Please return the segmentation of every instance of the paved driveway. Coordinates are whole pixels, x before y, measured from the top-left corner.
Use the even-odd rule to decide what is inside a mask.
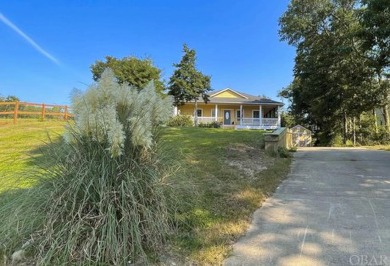
[[[283,182],[273,196],[264,203],[263,207],[255,212],[253,222],[246,235],[239,240],[233,247],[233,254],[225,261],[224,265],[311,265],[390,265],[390,152],[342,148],[305,148],[299,150],[294,156],[294,160],[289,178]]]

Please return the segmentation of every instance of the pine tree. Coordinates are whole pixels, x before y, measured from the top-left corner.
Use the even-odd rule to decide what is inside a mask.
[[[195,108],[194,113],[195,121],[195,125],[197,125],[197,111],[196,113],[198,97],[201,97],[206,104],[209,100],[207,92],[211,90],[210,83],[211,77],[204,74],[196,69],[195,60],[196,62],[196,53],[194,49],[190,49],[185,43],[183,49],[184,54],[179,64],[174,64],[175,70],[173,74],[170,79],[168,89],[168,94],[174,96],[174,103],[177,107],[187,102],[194,100],[195,102]]]

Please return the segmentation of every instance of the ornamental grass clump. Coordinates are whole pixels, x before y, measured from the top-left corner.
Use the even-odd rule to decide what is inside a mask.
[[[145,88],[140,89],[117,83],[112,71],[107,69],[98,83],[92,86],[84,93],[76,93],[72,100],[72,111],[75,116],[75,123],[66,128],[64,151],[57,166],[49,172],[56,177],[42,184],[50,194],[46,198],[44,204],[35,204],[38,212],[44,214],[43,220],[31,235],[33,242],[31,252],[39,265],[126,265],[130,263],[148,264],[150,258],[157,254],[164,242],[165,237],[170,230],[170,217],[164,194],[164,177],[168,174],[157,150],[159,126],[170,118],[172,102],[170,98],[161,98],[155,91],[153,83],[149,83]]]
[[[66,140],[71,150],[64,162],[60,179],[52,193],[52,203],[48,209],[48,220],[44,230],[45,237],[41,247],[42,258],[47,262],[58,261],[115,264],[123,265],[131,261],[147,262],[147,254],[156,252],[160,248],[169,229],[169,216],[163,193],[162,166],[157,157],[158,127],[170,117],[172,103],[170,98],[161,98],[156,92],[152,82],[141,90],[127,85],[117,83],[111,70],[106,70],[97,84],[92,86],[83,94],[74,94],[72,107],[75,117],[75,126],[67,127]]]

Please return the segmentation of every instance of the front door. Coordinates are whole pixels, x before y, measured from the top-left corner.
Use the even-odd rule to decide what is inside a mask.
[[[224,125],[231,125],[231,111],[229,110],[224,110]]]

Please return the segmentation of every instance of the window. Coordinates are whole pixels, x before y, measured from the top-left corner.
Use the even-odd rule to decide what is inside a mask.
[[[277,112],[276,108],[274,108],[272,109],[265,114],[265,117],[268,118],[276,118],[277,116]]]
[[[240,121],[241,115],[241,114],[240,110],[236,110],[236,115],[237,121]]]
[[[253,118],[260,118],[260,111],[258,110],[253,110]]]
[[[212,110],[211,108],[211,117],[215,117],[216,116],[214,107]]]
[[[202,109],[197,109],[196,111],[197,117],[202,117]]]

